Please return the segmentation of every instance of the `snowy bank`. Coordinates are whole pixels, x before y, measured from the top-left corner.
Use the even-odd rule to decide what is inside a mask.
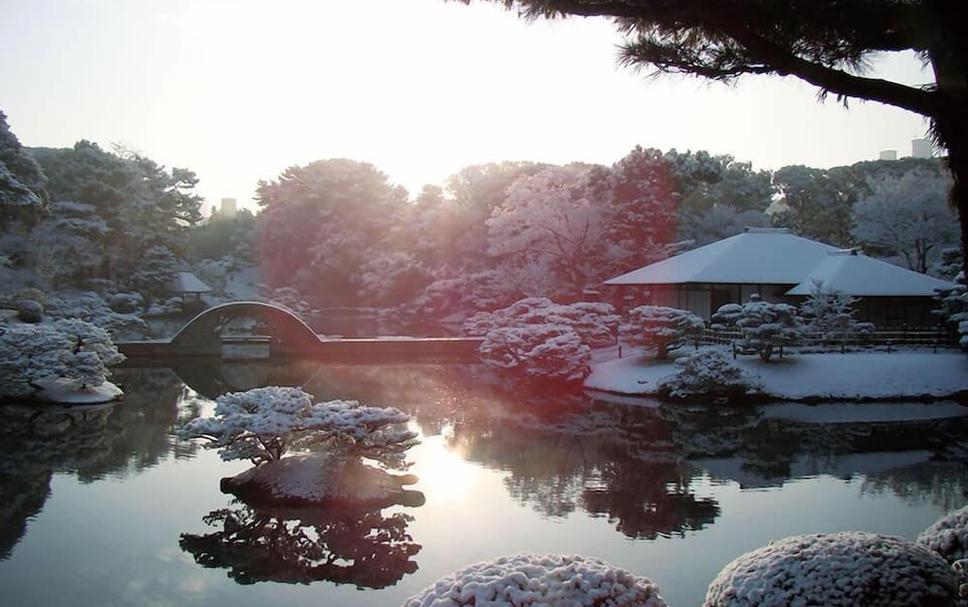
[[[106,380],[101,385],[82,388],[74,381],[61,378],[45,378],[34,382],[42,389],[34,396],[35,400],[64,404],[85,405],[106,403],[119,399],[123,396],[123,391],[116,385]]]
[[[863,400],[947,398],[968,392],[968,358],[962,353],[896,352],[892,353],[856,353],[788,354],[782,359],[764,363],[756,357],[741,357],[734,361],[739,367],[758,377],[767,396],[783,400]],[[622,394],[639,395],[656,395],[660,382],[680,370],[671,362],[659,361],[643,355],[595,364],[585,383],[585,388]]]

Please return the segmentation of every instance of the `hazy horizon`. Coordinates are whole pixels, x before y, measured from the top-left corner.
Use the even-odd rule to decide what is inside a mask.
[[[612,164],[636,145],[729,154],[765,170],[798,163],[822,168],[878,158],[880,150],[895,149],[900,157],[910,155],[910,140],[926,135],[923,117],[881,104],[852,101],[847,111],[833,98],[818,104],[816,89],[793,79],[749,78],[732,87],[681,77],[650,78],[618,65],[615,46],[621,39],[608,22],[598,19],[528,23],[492,4],[465,5],[434,0],[369,0],[309,3],[292,0],[267,5],[219,0],[129,3],[120,0],[8,1],[0,42],[0,78],[6,84],[0,106],[24,146],[66,147],[81,139],[130,147],[165,165],[192,168],[200,178],[199,191],[211,205],[228,196],[249,207],[257,180],[274,178],[286,167],[336,156],[371,162],[414,196],[426,182],[437,184],[466,165],[505,160]],[[914,56],[900,55],[883,58],[873,73],[908,83],[931,81]]]

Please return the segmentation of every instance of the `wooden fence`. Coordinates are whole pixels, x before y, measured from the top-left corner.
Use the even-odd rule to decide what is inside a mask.
[[[957,339],[952,333],[939,328],[917,328],[911,329],[903,328],[878,330],[867,333],[851,333],[846,335],[833,337],[819,333],[804,333],[794,346],[798,350],[813,349],[831,351],[852,349],[883,349],[890,352],[899,347],[957,348]],[[717,329],[707,328],[699,339],[699,344],[708,345],[731,345],[743,340],[742,330],[734,329]]]

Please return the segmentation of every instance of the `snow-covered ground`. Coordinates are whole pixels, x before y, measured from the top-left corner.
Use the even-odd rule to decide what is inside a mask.
[[[768,396],[784,400],[858,400],[871,399],[936,398],[949,397],[968,390],[968,355],[956,352],[905,351],[892,353],[854,353],[792,354],[764,363],[756,357],[741,357],[734,362],[759,377]],[[670,361],[658,361],[642,355],[596,363],[591,374],[585,381],[585,388],[623,394],[655,395],[660,381],[680,370]]]

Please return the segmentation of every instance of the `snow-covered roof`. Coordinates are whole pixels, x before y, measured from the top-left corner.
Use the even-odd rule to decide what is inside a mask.
[[[745,232],[695,249],[608,280],[607,285],[664,284],[700,283],[799,284],[809,272],[831,252],[836,251],[835,247],[791,234],[785,229],[747,228]]]
[[[198,278],[195,274],[189,271],[178,271],[166,287],[167,292],[180,293],[205,293],[210,292],[213,290]]]
[[[938,288],[954,288],[954,284],[848,250],[830,253],[812,269],[804,280],[786,293],[790,295],[809,295],[817,282],[822,282],[824,291],[839,291],[856,296],[932,296]]]

